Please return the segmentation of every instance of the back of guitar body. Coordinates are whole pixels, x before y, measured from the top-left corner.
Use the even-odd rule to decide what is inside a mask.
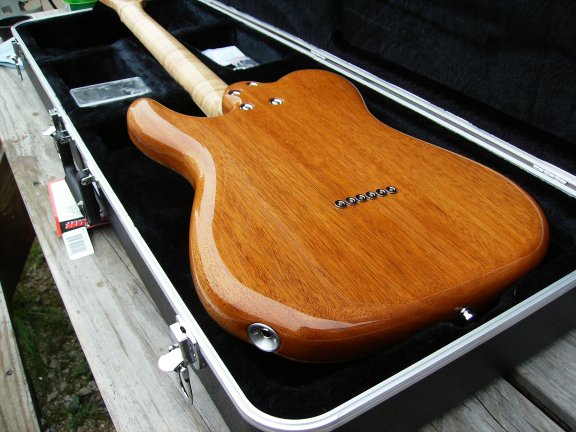
[[[210,118],[185,117],[147,99],[136,101],[128,112],[130,136],[141,151],[185,176],[196,189],[190,228],[190,257],[198,295],[210,315],[227,331],[262,348],[296,360],[313,362],[346,360],[366,356],[433,323],[453,318],[461,307],[477,309],[495,298],[504,288],[542,261],[548,242],[548,225],[537,203],[514,183],[482,165],[401,133],[382,124],[368,112],[358,91],[343,78],[322,71],[302,71],[290,74],[276,83],[238,83],[228,88],[242,99],[223,116]]]

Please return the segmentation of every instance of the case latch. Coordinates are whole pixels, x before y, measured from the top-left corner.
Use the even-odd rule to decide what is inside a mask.
[[[12,58],[12,60],[16,66],[17,72],[21,80],[23,81],[22,68],[21,66],[22,50],[20,45],[16,39],[15,38],[12,42],[13,52],[14,50],[14,55]]]
[[[192,335],[187,334],[185,327],[178,322],[170,326],[171,331],[177,343],[169,347],[167,354],[161,356],[158,362],[159,368],[166,372],[177,372],[179,380],[179,389],[183,397],[189,404],[193,404],[193,393],[190,378],[190,366],[197,370],[204,367],[206,363],[201,353],[198,343]]]
[[[104,218],[104,212],[100,204],[95,187],[95,179],[88,169],[84,167],[82,162],[79,156],[74,157],[73,148],[73,141],[65,126],[61,117],[54,108],[49,111],[54,127],[54,131],[52,135],[55,145],[63,166],[65,180],[80,210],[86,219],[86,223],[88,227],[102,223]]]
[[[175,372],[178,374],[180,391],[185,400],[191,405],[193,404],[193,393],[190,381],[189,363],[185,360],[179,344],[175,344],[169,347],[169,352],[166,354],[161,356],[158,362],[158,365],[161,370],[167,372]]]

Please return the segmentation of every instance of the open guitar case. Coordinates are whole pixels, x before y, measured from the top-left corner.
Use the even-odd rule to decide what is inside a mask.
[[[188,260],[188,225],[194,192],[185,179],[145,157],[133,146],[127,134],[125,114],[134,97],[80,108],[69,92],[76,88],[139,76],[150,90],[146,95],[183,114],[203,115],[190,99],[119,21],[115,12],[98,3],[93,10],[34,20],[19,25],[15,30],[27,71],[54,117],[63,160],[81,172],[79,189],[98,207],[84,209],[96,223],[104,211],[116,229],[182,349],[186,373],[197,373],[233,430],[410,430],[431,420],[576,325],[576,157],[576,59],[575,36],[576,6],[570,2],[467,0],[308,1],[302,0],[234,0],[222,1],[167,0],[148,3],[145,10],[229,84],[243,80],[272,82],[292,71],[312,68],[329,69],[345,76],[359,88],[369,109],[380,121],[406,133],[479,162],[502,173],[527,190],[541,206],[550,224],[550,247],[542,264],[508,288],[496,303],[469,322],[445,322],[426,329],[407,340],[365,359],[335,364],[303,364],[263,352],[227,334],[210,319],[195,295]],[[205,49],[236,46],[256,64],[246,69],[222,66],[202,54]],[[350,148],[348,158],[362,158]]]

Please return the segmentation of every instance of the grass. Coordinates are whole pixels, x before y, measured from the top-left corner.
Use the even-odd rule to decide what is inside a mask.
[[[40,246],[35,241],[28,258],[27,263],[11,304],[12,320],[21,353],[38,406],[43,431],[113,431],[114,429],[79,343],[45,261]]]

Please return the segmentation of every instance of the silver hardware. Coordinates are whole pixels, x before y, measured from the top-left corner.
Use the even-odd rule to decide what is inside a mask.
[[[179,389],[183,397],[189,404],[193,404],[193,393],[190,378],[190,367],[193,367],[196,371],[207,365],[200,351],[197,341],[192,335],[187,333],[185,327],[178,322],[170,325],[170,329],[177,342],[168,348],[168,353],[161,356],[158,361],[158,366],[162,371],[169,372],[177,372],[179,381]]]
[[[182,351],[179,344],[174,344],[168,348],[169,352],[166,354],[161,356],[158,361],[158,365],[161,370],[165,372],[177,372],[179,379],[179,389],[182,395],[189,405],[193,405],[193,394],[190,379],[190,374],[188,368],[188,362],[184,359]]]
[[[82,178],[80,181],[83,186],[94,183],[96,181],[94,176],[92,175],[88,169],[86,169],[83,171],[87,173],[87,176]]]
[[[23,81],[23,77],[21,68],[19,62],[20,58],[22,58],[22,51],[19,43],[15,40],[13,40],[12,43],[13,49],[15,54],[12,58],[16,66],[17,72],[21,80]]]
[[[54,107],[48,111],[54,126],[54,131],[51,135],[55,141],[56,147],[59,157],[61,157],[59,147],[58,149],[58,144],[69,144],[72,140],[65,126],[62,118],[56,109]]]
[[[202,354],[198,343],[192,334],[186,332],[186,329],[178,322],[170,326],[173,335],[177,341],[183,354],[184,359],[197,370],[199,370],[206,366],[206,362]]]
[[[387,195],[388,193],[386,189],[379,188],[381,189],[376,189],[375,193],[380,197],[383,197]]]
[[[234,96],[238,96],[242,93],[241,92],[240,90],[230,90],[228,93],[228,95]]]
[[[284,100],[280,98],[271,98],[269,101],[269,103],[276,106],[281,105],[284,103]]]
[[[57,109],[53,107],[48,110],[48,111],[55,129],[60,130],[65,130],[65,127],[64,122]]]
[[[254,109],[256,107],[253,104],[249,103],[243,103],[245,104],[241,104],[240,107],[242,110],[249,111]]]
[[[162,371],[167,372],[171,372],[176,370],[184,360],[181,352],[179,348],[179,344],[174,344],[168,348],[169,352],[161,356],[158,361],[158,366]]]
[[[259,84],[260,83],[253,81],[251,81],[246,84],[249,86],[258,86]]]
[[[253,323],[248,327],[247,332],[249,340],[257,347],[261,350],[267,352],[273,352],[277,351],[281,343],[280,338],[276,332],[270,327],[264,324],[260,323]]]
[[[376,189],[375,191],[368,191],[364,194],[358,194],[353,197],[348,197],[343,200],[339,199],[334,202],[336,208],[340,209],[348,206],[352,206],[369,200],[373,200],[379,197],[384,197],[390,194],[396,194],[398,191],[396,187],[392,186],[387,186],[385,189],[383,188]]]
[[[179,377],[179,383],[180,387],[179,388],[180,392],[189,405],[193,405],[193,393],[190,380],[190,373],[188,367],[183,364],[177,370]]]
[[[465,307],[459,310],[459,315],[464,322],[470,322],[474,320],[476,316],[475,315],[469,308]]]

